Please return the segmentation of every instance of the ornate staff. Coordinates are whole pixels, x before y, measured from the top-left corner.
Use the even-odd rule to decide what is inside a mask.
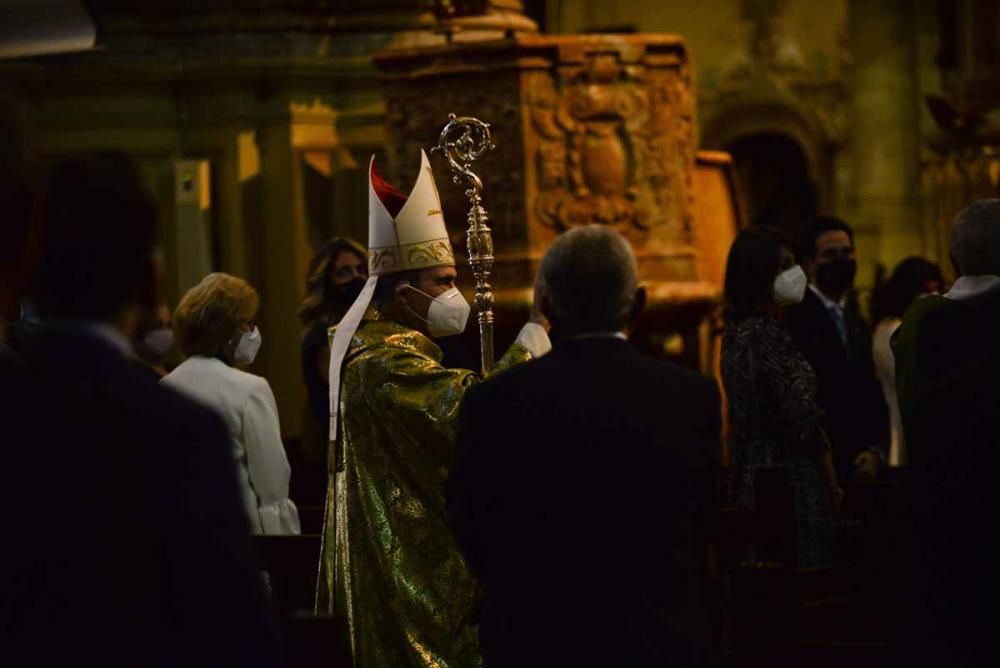
[[[481,204],[482,180],[470,169],[471,163],[479,159],[495,147],[491,141],[489,125],[473,117],[457,117],[452,113],[439,138],[439,145],[431,150],[443,154],[454,174],[453,181],[460,186],[464,181],[468,187],[465,192],[471,206],[468,216],[467,245],[470,265],[475,279],[475,302],[480,333],[482,369],[484,373],[490,371],[494,365],[493,314],[494,297],[489,280],[494,262],[492,232],[487,225],[488,214]]]

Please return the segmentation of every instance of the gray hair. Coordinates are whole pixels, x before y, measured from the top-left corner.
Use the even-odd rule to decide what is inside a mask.
[[[637,263],[631,247],[624,237],[613,230],[598,224],[573,229],[557,237],[542,259],[539,271],[539,286],[550,310],[553,326],[566,335],[619,330],[626,322],[634,305],[638,282]]]
[[[1000,199],[980,199],[962,210],[952,223],[951,232],[950,250],[953,261],[961,275],[1000,275]]]

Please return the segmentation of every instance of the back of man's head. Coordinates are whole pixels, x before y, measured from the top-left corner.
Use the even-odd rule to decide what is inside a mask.
[[[117,318],[129,305],[150,299],[155,285],[153,255],[156,242],[157,207],[143,184],[137,165],[123,153],[106,153],[90,157],[65,161],[55,166],[49,174],[42,257],[33,296],[43,318],[108,321]]]
[[[1000,275],[1000,199],[981,199],[961,211],[952,224],[950,247],[951,256],[959,275]]]
[[[629,244],[620,234],[606,227],[592,225],[571,230],[557,237],[542,259],[539,271],[539,286],[542,290],[543,306],[554,330],[564,337],[590,333],[622,330],[627,325],[635,303],[638,281],[636,260]]]

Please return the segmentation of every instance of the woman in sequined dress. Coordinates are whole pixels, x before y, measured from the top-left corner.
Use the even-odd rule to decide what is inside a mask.
[[[725,283],[726,325],[722,348],[722,373],[729,409],[733,505],[742,509],[754,509],[758,474],[763,469],[784,469],[793,489],[796,524],[797,566],[804,569],[834,564],[835,510],[842,498],[832,461],[830,447],[820,424],[821,412],[815,401],[817,389],[815,373],[793,343],[781,320],[782,307],[801,300],[808,281],[777,231],[764,227],[752,227],[739,233],[729,253]]]

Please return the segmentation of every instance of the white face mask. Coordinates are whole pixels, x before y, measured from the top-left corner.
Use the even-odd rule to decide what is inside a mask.
[[[161,358],[166,356],[172,348],[174,340],[173,331],[168,327],[161,327],[148,332],[143,339],[143,345],[150,354],[155,357]]]
[[[804,296],[808,281],[807,277],[801,266],[795,265],[777,276],[774,281],[774,296],[776,303],[780,306],[785,306],[801,302]]]
[[[239,365],[247,365],[253,362],[260,348],[262,341],[260,333],[256,325],[252,331],[243,333],[233,355],[233,363]]]
[[[404,283],[409,288],[431,299],[428,315],[425,319],[410,308],[412,312],[427,323],[429,332],[432,337],[438,338],[446,336],[461,334],[464,330],[471,310],[470,306],[456,287],[450,289],[438,296],[433,298],[418,289]]]

